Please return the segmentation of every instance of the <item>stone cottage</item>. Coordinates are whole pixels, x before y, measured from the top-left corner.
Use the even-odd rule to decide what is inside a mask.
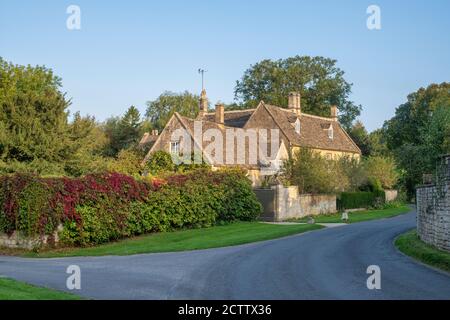
[[[321,117],[302,112],[300,94],[294,92],[289,95],[287,108],[267,104],[262,101],[253,109],[225,111],[223,104],[216,104],[214,112],[208,112],[208,98],[204,89],[199,100],[199,113],[196,119],[187,118],[176,113],[172,116],[161,133],[145,134],[141,141],[141,145],[149,143],[153,144],[144,160],[144,163],[152,153],[161,150],[180,156],[187,145],[194,146],[186,150],[197,149],[202,153],[204,161],[211,165],[214,169],[226,166],[239,166],[248,169],[249,175],[253,182],[254,186],[260,185],[264,176],[275,174],[280,168],[283,161],[299,149],[306,147],[318,152],[327,158],[334,159],[345,156],[360,158],[362,152],[338,122],[337,106],[330,106],[330,117]],[[185,133],[180,135],[180,129]],[[266,156],[257,158],[262,154]]]

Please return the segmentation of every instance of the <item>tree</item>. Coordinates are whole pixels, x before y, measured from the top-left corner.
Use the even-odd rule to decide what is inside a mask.
[[[426,149],[426,153],[430,159],[430,163],[435,163],[441,155],[450,153],[450,107],[441,106],[436,109],[433,113],[429,122],[421,131],[420,136],[422,137],[423,143]]]
[[[141,123],[140,117],[141,118],[140,114],[136,107],[132,106],[126,111],[123,117],[119,123],[119,127],[121,136],[120,135],[120,140],[123,145],[123,148],[126,148],[137,143],[141,137],[141,133],[140,129]]]
[[[347,156],[343,156],[338,160],[340,168],[341,168],[346,178],[343,180],[348,180],[348,187],[346,191],[358,191],[362,186],[367,185],[368,179],[367,173],[364,166],[363,166],[361,161],[355,158]]]
[[[10,164],[15,168],[22,168],[27,165],[34,164],[38,173],[44,172],[48,169],[57,171],[61,173],[62,168],[60,164],[70,157],[70,151],[66,148],[70,142],[68,135],[67,109],[70,103],[61,91],[61,79],[53,74],[51,70],[41,66],[22,66],[9,63],[0,58],[0,157],[4,167]],[[18,163],[23,164],[18,167]]]
[[[422,182],[422,175],[425,173],[432,173],[440,155],[449,151],[448,145],[450,129],[449,130],[450,116],[450,83],[445,82],[440,84],[432,84],[425,88],[421,88],[417,91],[408,95],[407,102],[399,106],[396,110],[395,116],[391,119],[385,122],[383,129],[385,138],[389,149],[395,157],[401,171],[400,181],[406,189],[409,198],[413,198],[415,187]]]
[[[417,185],[421,184],[423,173],[431,173],[432,167],[426,154],[425,146],[420,144],[416,145],[411,143],[407,143],[394,150],[393,152],[397,164],[400,169],[399,183],[401,187],[405,189],[408,200],[414,198],[415,194],[415,189]]]
[[[80,176],[87,173],[103,171],[106,170],[107,161],[101,155],[102,151],[109,141],[104,132],[96,121],[94,117],[88,116],[82,117],[78,111],[74,115],[73,120],[69,125],[68,131],[70,142],[67,147],[71,155],[65,163],[65,172],[72,176]]]
[[[384,128],[389,149],[393,150],[400,147],[405,144],[412,144],[416,145],[421,143],[421,131],[428,125],[435,110],[439,107],[450,108],[450,83],[445,82],[440,84],[432,84],[425,88],[421,88],[416,92],[412,93],[407,96],[407,102],[401,105],[396,109],[395,116],[384,124]]]
[[[369,134],[368,139],[370,147],[370,155],[375,156],[391,156],[391,153],[387,146],[384,130],[382,128],[373,131]]]
[[[386,189],[390,189],[394,187],[397,182],[398,176],[395,163],[393,159],[386,157],[375,156],[373,157],[369,157],[364,160],[363,166],[365,169],[368,179],[374,181],[379,181],[382,187]]]
[[[285,59],[273,60],[264,60],[252,66],[244,72],[243,77],[237,83],[235,89],[235,98],[245,107],[253,107],[261,100],[267,103],[282,106],[288,106],[288,94],[292,91],[300,92],[303,111],[317,115],[330,116],[330,105],[337,105],[340,113],[339,120],[346,128],[350,127],[352,122],[360,113],[362,107],[349,100],[352,85],[344,79],[344,72],[336,66],[336,60],[322,57],[296,56]]]
[[[122,117],[112,117],[106,120],[104,126],[104,130],[109,140],[109,144],[105,147],[105,155],[115,157],[121,150],[133,147],[138,143],[142,135],[142,124],[140,114],[136,107],[131,106]]]
[[[340,192],[348,189],[350,183],[339,161],[329,160],[322,156],[318,153],[306,148],[302,148],[293,155],[293,157],[284,163],[283,174],[284,179],[290,184],[298,186],[300,193],[331,193]]]
[[[199,111],[199,96],[192,94],[187,91],[180,93],[175,93],[168,91],[166,91],[155,100],[147,102],[147,110],[145,114],[153,129],[162,130],[172,115],[177,112],[184,116],[195,118]]]
[[[358,120],[351,127],[348,131],[349,134],[355,143],[357,144],[361,151],[363,156],[369,156],[371,153],[371,142],[369,138],[369,135],[367,131],[362,122]]]

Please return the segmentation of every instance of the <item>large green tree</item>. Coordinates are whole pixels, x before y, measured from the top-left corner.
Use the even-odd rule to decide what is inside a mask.
[[[253,107],[261,100],[267,103],[282,106],[288,106],[288,94],[293,90],[301,93],[302,109],[306,112],[323,116],[330,116],[330,105],[337,105],[340,113],[339,120],[346,128],[350,127],[352,122],[360,113],[361,107],[349,99],[352,85],[344,79],[344,72],[336,66],[336,60],[322,57],[296,56],[285,59],[273,60],[264,60],[253,65],[245,71],[241,79],[237,83],[235,89],[235,98],[245,107]]]
[[[395,116],[384,124],[388,146],[392,150],[409,143],[414,144],[421,144],[421,132],[429,123],[435,110],[440,107],[450,108],[450,83],[445,82],[440,84],[432,84],[425,88],[421,88],[417,91],[407,96],[407,101],[396,109]]]
[[[395,116],[384,124],[383,130],[388,147],[395,156],[397,163],[401,169],[401,182],[405,187],[410,197],[414,197],[414,192],[416,185],[421,184],[423,173],[433,173],[437,161],[440,155],[446,153],[450,152],[449,146],[450,134],[450,83],[445,82],[440,84],[434,84],[430,85],[426,88],[421,88],[417,91],[408,95],[407,101],[396,109]]]
[[[184,116],[195,118],[199,111],[199,96],[186,91],[182,93],[175,93],[168,91],[163,93],[155,100],[147,102],[146,117],[150,124],[152,129],[162,130],[172,115],[177,112]]]
[[[52,70],[39,66],[21,66],[6,62],[0,58],[0,172],[32,172],[45,175],[65,175],[76,176],[95,171],[105,170],[107,166],[107,160],[101,156],[108,139],[94,117],[88,116],[83,117],[77,111],[69,122],[67,109],[70,103],[61,90],[61,79],[53,74]]]
[[[48,163],[62,163],[71,155],[67,147],[70,142],[68,132],[67,109],[70,103],[61,90],[61,79],[53,74],[51,70],[41,66],[36,67],[15,65],[0,58],[0,160],[4,163]]]

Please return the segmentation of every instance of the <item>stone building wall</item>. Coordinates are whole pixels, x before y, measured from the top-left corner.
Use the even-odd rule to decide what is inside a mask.
[[[416,192],[417,212],[417,231],[421,240],[438,248],[443,250],[450,251],[450,155],[444,157],[438,175],[434,184],[424,185],[418,187]]]

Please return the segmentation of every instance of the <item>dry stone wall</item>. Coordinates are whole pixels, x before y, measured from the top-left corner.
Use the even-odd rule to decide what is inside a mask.
[[[450,251],[450,155],[446,155],[442,160],[438,167],[436,180],[434,184],[423,185],[418,187],[416,192],[417,212],[417,231],[421,240],[438,248],[443,250]]]

